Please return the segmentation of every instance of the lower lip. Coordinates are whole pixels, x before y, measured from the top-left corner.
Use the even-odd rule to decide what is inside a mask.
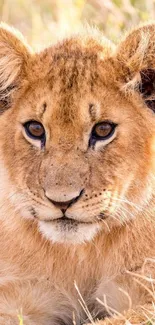
[[[69,225],[73,224],[71,225],[77,225],[79,222],[76,220],[65,217],[63,217],[59,219],[58,218],[57,222],[63,224],[71,224]]]
[[[86,225],[93,224],[93,222],[87,222],[79,221],[74,219],[68,218],[64,216],[64,217],[53,220],[51,220],[49,221],[61,224],[69,224],[76,225],[80,224],[83,225],[81,224]]]
[[[71,222],[76,220],[69,218],[65,217],[67,216],[62,216],[64,217],[60,218],[61,221],[71,221]],[[58,218],[58,220],[59,220],[59,219]]]

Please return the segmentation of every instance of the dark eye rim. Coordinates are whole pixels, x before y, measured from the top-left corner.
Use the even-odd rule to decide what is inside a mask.
[[[117,124],[113,122],[107,120],[107,121],[100,122],[94,125],[93,129],[92,130],[91,134],[90,143],[92,140],[93,144],[97,141],[104,141],[110,138],[111,138],[115,131],[115,129],[117,126]],[[108,135],[103,137],[96,134],[95,133],[95,128],[100,125],[102,125],[103,124],[109,124],[112,128]]]
[[[23,126],[28,137],[34,140],[39,140],[44,143],[45,143],[46,137],[45,129],[43,125],[41,125],[43,124],[35,120],[30,120],[26,122],[23,125]],[[33,123],[40,125],[43,129],[44,131],[43,135],[39,136],[36,136],[32,134],[29,130],[29,126]]]

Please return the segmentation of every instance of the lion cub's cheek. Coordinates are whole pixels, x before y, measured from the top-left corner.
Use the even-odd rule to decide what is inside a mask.
[[[42,233],[44,237],[53,242],[62,243],[75,244],[79,244],[84,242],[91,241],[101,228],[101,225],[97,224],[80,224],[76,223],[72,225],[73,224],[68,224],[64,225],[54,222],[48,222],[40,221],[39,224],[39,229],[41,233]]]

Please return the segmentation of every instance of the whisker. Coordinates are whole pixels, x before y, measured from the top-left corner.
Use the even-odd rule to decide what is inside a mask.
[[[111,199],[114,200],[125,203],[131,206],[132,207],[136,208],[137,210],[141,211],[141,210],[143,207],[132,202],[126,199],[112,197]]]
[[[110,228],[107,223],[107,221],[98,217],[97,218],[97,219],[105,224],[109,232],[110,232]]]

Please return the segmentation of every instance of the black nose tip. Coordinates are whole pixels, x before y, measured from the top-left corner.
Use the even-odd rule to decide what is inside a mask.
[[[55,207],[59,208],[64,214],[65,212],[68,208],[70,206],[76,202],[77,202],[77,201],[81,196],[83,194],[84,190],[82,190],[78,196],[74,198],[70,199],[72,200],[57,202],[59,201],[52,200],[51,198],[49,199],[52,203],[53,205],[54,203]]]

